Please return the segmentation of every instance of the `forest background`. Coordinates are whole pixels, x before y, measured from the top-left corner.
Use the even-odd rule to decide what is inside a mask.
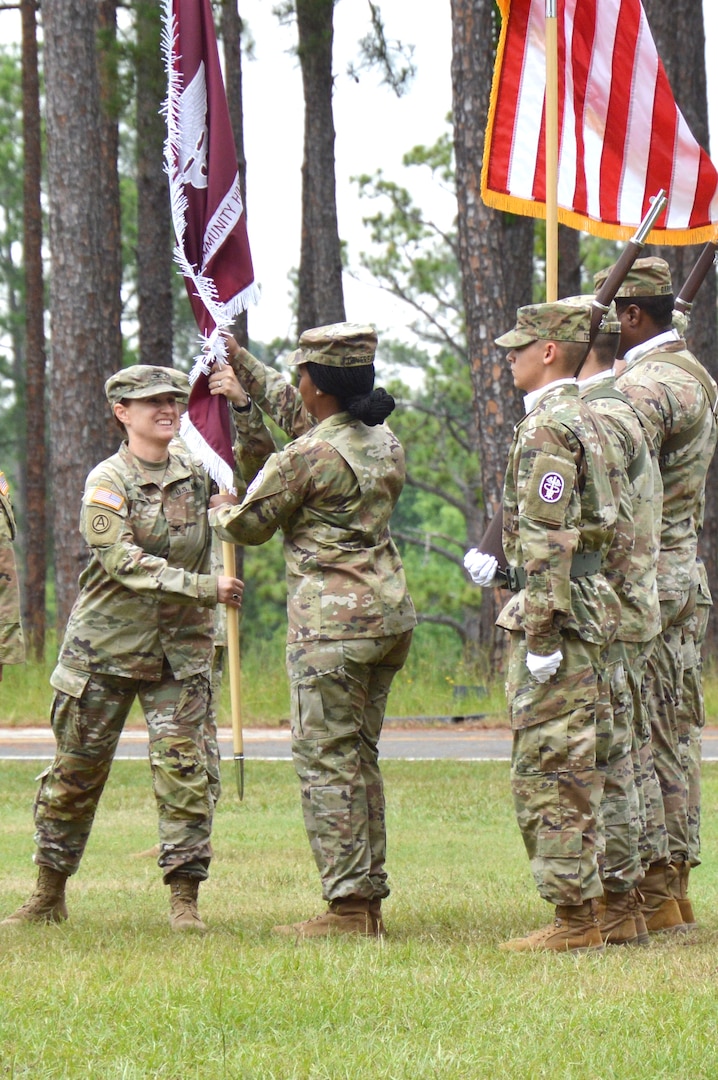
[[[343,318],[379,324],[380,378],[401,401],[393,425],[407,449],[408,481],[393,522],[420,617],[414,652],[446,686],[483,686],[501,659],[501,641],[492,628],[499,597],[469,585],[461,561],[498,505],[508,442],[522,406],[492,339],[511,324],[516,306],[543,296],[543,226],[483,208],[477,190],[499,13],[490,0],[455,0],[441,9],[408,7],[399,0],[289,0],[280,7],[261,0],[221,0],[215,10],[246,200],[250,242],[263,297],[236,329],[256,355],[277,366],[304,327]],[[162,166],[164,74],[159,44],[160,4],[147,0],[85,2],[78,0],[1,4],[0,111],[0,464],[11,480],[19,521],[25,623],[34,658],[47,658],[66,619],[86,555],[77,531],[80,492],[87,469],[117,447],[102,395],[103,379],[124,362],[174,363],[187,370],[198,345],[181,279],[172,264],[167,185]],[[644,5],[679,105],[698,140],[709,150],[709,93],[718,119],[718,82],[706,81],[705,48],[718,40],[718,14],[710,4],[648,0]],[[274,649],[279,660],[285,624],[283,563],[279,537],[241,555],[247,587],[242,637],[244,654]],[[559,293],[589,292],[592,272],[616,257],[612,244],[562,228]],[[695,304],[690,344],[716,375],[716,288],[713,274]],[[704,556],[716,585],[718,477],[710,476]],[[699,254],[691,249],[664,249],[680,285]]]

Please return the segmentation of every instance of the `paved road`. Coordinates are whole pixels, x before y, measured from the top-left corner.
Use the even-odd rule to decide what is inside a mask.
[[[454,725],[435,727],[401,728],[390,723],[384,729],[380,743],[381,755],[385,759],[422,760],[447,759],[474,761],[508,760],[510,756],[511,734],[505,729],[472,729]],[[0,729],[0,759],[42,760],[52,758],[55,744],[52,734],[47,728]],[[291,760],[289,731],[285,729],[246,729],[244,733],[244,749],[247,760]],[[147,733],[140,729],[132,729],[123,733],[116,758],[122,760],[145,758],[147,754]],[[703,743],[703,760],[718,761],[718,728],[705,729]],[[219,739],[222,756],[229,760],[233,753],[230,729],[220,729]]]

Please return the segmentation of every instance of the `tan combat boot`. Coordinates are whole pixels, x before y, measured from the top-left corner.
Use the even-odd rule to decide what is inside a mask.
[[[160,844],[158,843],[147,849],[145,849],[139,852],[133,853],[131,857],[136,858],[158,858],[160,854],[161,850]]]
[[[275,926],[272,932],[284,935],[289,935],[304,938],[323,937],[344,934],[350,934],[367,937],[380,938],[384,936],[385,930],[381,914],[381,900],[369,900],[362,898],[350,897],[336,900],[330,902],[327,911],[320,915],[300,923]]]
[[[176,871],[166,879],[171,891],[170,898],[170,926],[173,931],[192,931],[205,932],[207,927],[200,917],[197,904],[200,879],[196,877]]]
[[[649,933],[670,932],[685,932],[686,927],[677,901],[672,892],[672,885],[678,873],[671,865],[651,864],[646,871],[641,887],[644,898],[642,910]]]
[[[38,868],[38,879],[32,895],[19,909],[2,921],[0,925],[18,925],[24,923],[59,923],[68,919],[68,914],[65,899],[65,886],[69,875],[42,864]]]
[[[499,945],[500,949],[506,951],[568,951],[572,952],[603,951],[604,945],[597,915],[597,900],[588,900],[579,905],[556,905],[556,916],[552,924],[534,931],[525,937],[510,940]]]
[[[604,896],[598,900],[597,911],[601,933],[605,945],[647,945],[650,940],[640,908],[643,898],[636,889],[621,893],[604,889]]]
[[[688,882],[690,871],[690,865],[685,860],[678,863],[672,863],[671,868],[676,874],[675,878],[669,883],[670,890],[678,905],[683,922],[687,930],[695,929],[697,925],[691,902],[688,896]]]

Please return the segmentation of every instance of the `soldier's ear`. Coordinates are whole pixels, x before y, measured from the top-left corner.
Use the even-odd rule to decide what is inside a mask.
[[[544,349],[542,361],[545,366],[555,363],[559,357],[559,352],[556,345],[553,341],[546,341],[543,343]]]

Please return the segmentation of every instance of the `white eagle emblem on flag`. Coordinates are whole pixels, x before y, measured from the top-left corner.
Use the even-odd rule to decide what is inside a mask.
[[[207,187],[208,128],[207,123],[207,93],[204,62],[201,62],[194,76],[180,96],[178,104],[179,120],[178,128],[180,140],[178,155],[179,178],[181,183],[190,184],[199,190]]]

